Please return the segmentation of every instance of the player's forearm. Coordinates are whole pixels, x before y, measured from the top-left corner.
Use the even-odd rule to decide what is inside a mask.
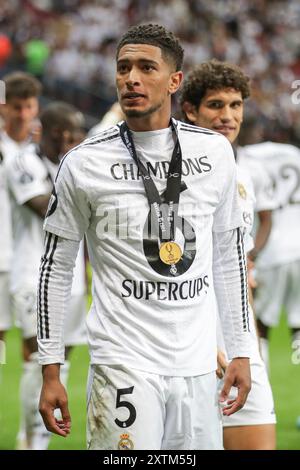
[[[45,240],[45,253],[41,260],[40,275],[38,289],[38,332],[39,362],[44,365],[47,364],[58,364],[64,362],[64,326],[66,313],[70,298],[74,266],[79,246],[79,242],[63,239],[47,232]]]
[[[46,215],[51,194],[49,192],[49,194],[37,196],[27,201],[25,204],[27,206],[40,217],[43,219]]]
[[[249,255],[250,259],[254,260],[262,249],[263,249],[267,242],[271,231],[272,225],[272,211],[268,210],[258,212],[259,226],[255,238],[255,244],[254,248],[250,251]]]
[[[48,381],[59,380],[60,374],[60,364],[56,363],[52,364],[42,365],[42,373],[44,381]]]
[[[241,233],[237,230],[226,232],[214,233],[214,260],[213,269],[215,290],[227,354],[230,359],[237,357],[250,357],[250,345],[249,318],[247,284],[247,274],[245,257]]]

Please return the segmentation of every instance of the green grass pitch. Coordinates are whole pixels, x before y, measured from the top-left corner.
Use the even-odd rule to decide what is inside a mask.
[[[291,350],[289,344],[289,333],[283,319],[278,327],[272,331],[270,352],[271,358],[271,376],[278,422],[277,430],[278,444],[278,449],[300,449],[300,429],[296,429],[295,421],[300,412],[300,365],[293,365],[291,361]],[[20,339],[18,331],[14,329],[7,336],[6,344],[7,348],[7,364],[1,366],[0,407],[0,449],[14,449],[19,417],[19,406],[18,397],[21,368],[20,355]],[[88,353],[86,347],[77,347],[72,353],[69,386],[69,402],[72,419],[72,432],[68,439],[52,436],[50,449],[85,449],[85,392],[88,362]]]

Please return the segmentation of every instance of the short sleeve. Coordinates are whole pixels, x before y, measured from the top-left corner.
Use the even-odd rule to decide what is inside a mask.
[[[26,153],[26,152],[14,158],[7,166],[7,172],[8,186],[14,197],[19,205],[22,205],[35,197],[48,194],[50,192],[51,188],[47,179],[47,172],[39,157],[33,153]]]
[[[214,213],[213,230],[215,232],[223,232],[232,230],[243,225],[242,220],[242,211],[238,199],[237,184],[237,170],[231,145],[227,142],[223,142],[224,144],[223,156],[219,162],[222,167],[218,174],[223,186],[219,203]]]
[[[80,156],[74,151],[66,155],[60,166],[49,203],[48,209],[44,224],[44,230],[50,232],[67,239],[75,241],[79,241],[83,238],[84,234],[89,227],[91,210],[85,186],[84,172],[81,170],[82,162]]]

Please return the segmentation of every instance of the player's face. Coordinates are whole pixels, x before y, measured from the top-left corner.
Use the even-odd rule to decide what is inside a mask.
[[[117,60],[117,64],[116,81],[119,101],[123,112],[126,117],[131,117],[135,118],[148,116],[156,112],[161,114],[165,110],[170,111],[170,95],[176,92],[180,85],[182,78],[182,72],[174,72],[174,66],[164,59],[160,48],[152,45],[144,44],[129,44],[121,47]]]
[[[188,118],[195,125],[213,130],[222,134],[232,143],[235,141],[239,133],[243,117],[243,101],[241,92],[231,88],[225,88],[227,89],[215,90],[208,90],[197,109],[191,106],[189,111],[185,110]]]
[[[6,104],[4,108],[4,113],[6,122],[15,127],[29,126],[36,117],[39,109],[38,100],[36,97],[32,97],[24,99],[15,97],[10,99]]]
[[[83,129],[79,128],[76,128],[78,129],[64,131],[63,134],[62,139],[61,150],[61,154],[65,154],[68,152],[83,141],[86,135],[86,134]]]

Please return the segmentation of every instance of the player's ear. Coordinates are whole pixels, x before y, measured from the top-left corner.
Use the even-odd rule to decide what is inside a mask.
[[[182,109],[184,113],[189,121],[189,122],[194,123],[198,120],[197,119],[198,114],[196,106],[187,101],[185,101],[182,105]]]
[[[183,72],[181,71],[176,71],[178,72],[174,72],[170,75],[169,84],[168,90],[171,95],[175,93],[179,88],[182,82],[183,78]]]

